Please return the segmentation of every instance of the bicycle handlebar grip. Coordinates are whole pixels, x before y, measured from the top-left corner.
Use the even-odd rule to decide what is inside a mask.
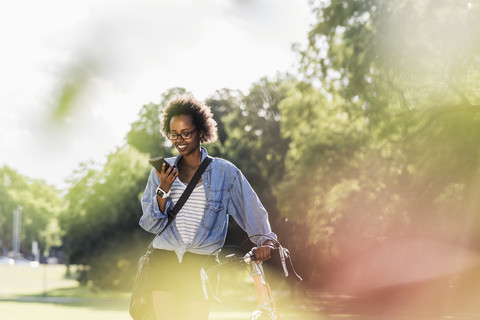
[[[257,248],[255,246],[244,258],[245,262],[249,263],[251,261],[257,261],[255,254],[255,252]],[[280,248],[274,248],[272,247],[271,253],[274,254],[278,253],[279,249]],[[250,261],[247,261],[248,260]]]

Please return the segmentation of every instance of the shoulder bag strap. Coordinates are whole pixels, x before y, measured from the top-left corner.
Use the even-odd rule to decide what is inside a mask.
[[[199,181],[201,176],[213,159],[208,155],[202,162],[200,166],[197,169],[194,175],[191,179],[189,183],[177,202],[170,212],[168,214],[168,219],[167,223],[161,231],[156,235],[158,236],[169,226],[185,203]]]

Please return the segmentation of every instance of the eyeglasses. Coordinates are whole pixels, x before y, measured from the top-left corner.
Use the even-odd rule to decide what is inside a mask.
[[[183,140],[190,139],[192,135],[197,129],[195,129],[189,132],[181,132],[180,134],[174,133],[168,133],[167,136],[170,140],[176,140],[180,137],[182,137]]]

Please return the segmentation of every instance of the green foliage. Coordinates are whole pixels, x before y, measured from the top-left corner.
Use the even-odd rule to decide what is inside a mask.
[[[276,196],[283,215],[299,231],[289,234],[292,250],[302,252],[305,266],[313,263],[313,259],[318,259],[319,252],[323,252],[323,258],[329,258],[338,252],[338,245],[334,238],[337,227],[351,212],[351,206],[359,207],[359,193],[366,188],[375,188],[374,177],[364,173],[367,158],[369,151],[367,146],[370,141],[365,118],[349,116],[348,105],[339,98],[329,100],[319,91],[307,84],[301,83],[289,91],[286,98],[279,104],[282,117],[282,134],[291,141],[286,160],[286,175],[276,189]],[[360,208],[365,207],[369,201],[365,201]],[[311,250],[305,250],[306,244]]]
[[[62,85],[54,100],[52,119],[57,123],[62,123],[75,109],[77,102],[84,93],[87,86],[91,78],[91,74],[95,69],[94,65],[87,61],[83,61],[83,64],[79,64],[79,66],[73,67],[64,74],[61,80]]]
[[[359,237],[379,241],[405,233],[441,229],[448,238],[473,244],[480,228],[478,200],[473,195],[478,194],[480,177],[480,97],[478,87],[480,80],[480,39],[476,31],[480,25],[480,7],[471,3],[451,0],[437,1],[334,0],[313,2],[313,10],[317,18],[309,34],[309,44],[304,50],[297,48],[301,61],[301,71],[307,83],[298,85],[280,105],[283,135],[291,140],[286,166],[288,172],[296,171],[280,184],[276,194],[284,216],[291,219],[301,211],[306,217],[299,223],[305,232],[294,242],[300,245],[306,242],[314,252],[308,253],[310,261],[321,251],[326,258],[338,256],[346,237]],[[280,198],[291,190],[289,199]]]
[[[140,197],[145,184],[150,168],[147,161],[148,157],[132,148],[126,146],[111,154],[102,170],[98,171],[90,165],[83,165],[70,182],[71,186],[65,198],[68,202],[68,208],[61,213],[60,224],[64,233],[62,237],[69,263],[87,265],[83,279],[93,280],[95,285],[107,288],[120,288],[128,285],[135,266],[125,261],[132,261],[132,248],[145,244],[146,237],[138,236],[138,220],[141,215]],[[116,258],[111,258],[114,251]]]
[[[237,90],[232,90],[224,88],[225,89],[218,90],[206,100],[206,104],[211,107],[214,118],[217,122],[218,138],[222,144],[228,139],[227,128],[223,122],[225,117],[232,113],[241,103],[242,93]]]
[[[33,240],[39,243],[40,254],[47,254],[51,246],[57,246],[60,244],[59,231],[56,220],[63,204],[59,191],[52,186],[46,185],[44,181],[31,179],[24,177],[11,168],[5,166],[0,169],[0,238],[2,251],[12,251],[13,222],[13,213],[16,209],[20,211],[22,220],[21,227],[21,245],[20,252],[28,257],[32,257],[31,249]]]
[[[279,103],[285,98],[288,88],[292,86],[293,80],[287,76],[283,78],[279,75],[276,79],[271,80],[264,78],[251,86],[249,93],[243,96],[229,114],[221,120],[226,129],[227,138],[224,143],[223,157],[230,160],[239,167],[257,192],[274,219],[276,215],[276,202],[272,194],[274,186],[284,177],[284,160],[288,147],[288,139],[282,138],[280,130],[280,113],[278,107]]]

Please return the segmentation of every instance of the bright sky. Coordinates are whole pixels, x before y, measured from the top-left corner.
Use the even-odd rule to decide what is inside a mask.
[[[143,104],[160,101],[160,95],[173,86],[184,87],[200,99],[204,99],[218,89],[224,88],[239,89],[246,93],[250,85],[264,76],[274,76],[277,71],[290,71],[297,58],[290,48],[293,42],[305,43],[312,17],[306,0],[44,0],[0,1],[0,37],[1,41],[0,70],[0,166],[8,165],[27,177],[43,179],[60,188],[65,187],[65,180],[80,162],[91,161],[103,163],[107,155],[123,144],[131,123],[138,119],[138,113]],[[71,74],[79,66],[95,66],[88,69],[90,77],[66,124],[60,127],[52,125],[48,120],[61,85],[66,75]]]

